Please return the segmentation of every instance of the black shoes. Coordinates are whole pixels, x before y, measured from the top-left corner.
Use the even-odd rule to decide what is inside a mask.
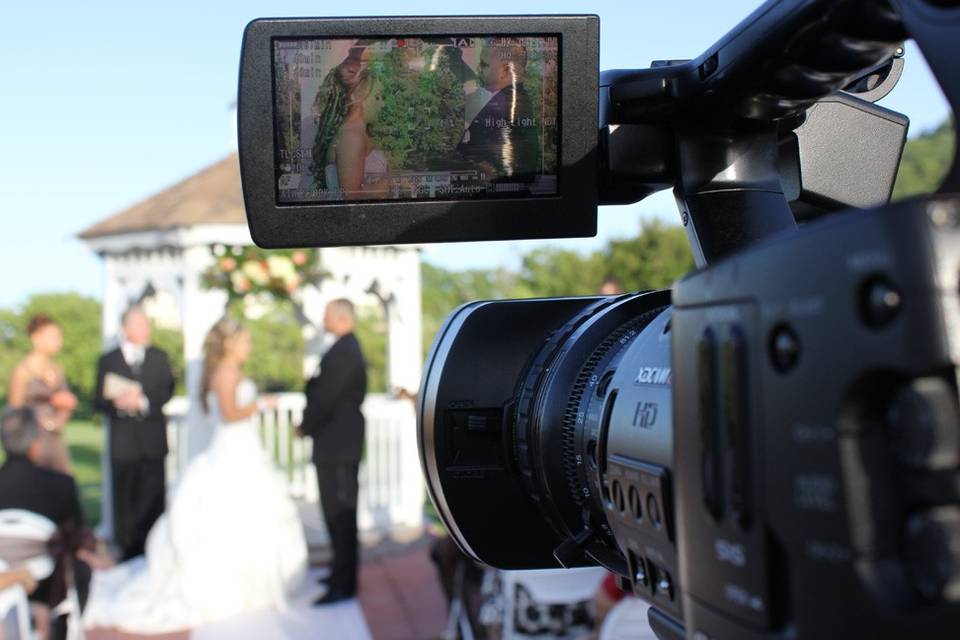
[[[355,593],[350,593],[345,591],[331,590],[313,602],[313,606],[317,606],[317,607],[329,605],[352,599],[355,597]]]

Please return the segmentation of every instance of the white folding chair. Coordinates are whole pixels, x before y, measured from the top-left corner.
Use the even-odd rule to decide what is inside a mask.
[[[658,640],[649,624],[648,619],[649,604],[638,598],[629,596],[624,598],[613,607],[604,621],[599,634],[599,640]]]
[[[30,608],[26,592],[21,585],[14,585],[0,591],[0,636],[5,640],[27,640],[33,637],[30,622]],[[0,559],[0,572],[8,570],[10,565]]]
[[[544,637],[567,638],[579,637],[584,631],[578,617],[584,616],[606,573],[605,569],[598,567],[587,568],[522,571],[499,571],[503,597],[503,640],[518,640],[524,638]]]
[[[54,560],[47,551],[47,544],[57,529],[56,525],[46,517],[21,509],[0,510],[0,558],[10,566],[22,566],[27,568],[35,580],[39,581],[51,576],[55,567]],[[67,615],[67,640],[83,640],[84,636],[80,616],[80,605],[75,583],[71,580],[65,599],[51,611],[51,616]]]

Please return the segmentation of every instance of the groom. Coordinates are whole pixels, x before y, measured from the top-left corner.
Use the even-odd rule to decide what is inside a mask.
[[[361,348],[354,334],[355,312],[353,304],[344,298],[330,301],[325,309],[324,328],[337,339],[322,358],[319,374],[308,381],[306,388],[307,401],[299,433],[313,438],[313,459],[317,472],[322,509],[334,553],[327,593],[314,604],[325,605],[354,597],[357,590],[358,552],[357,525],[358,469],[364,441],[364,419],[361,409],[367,386],[366,365]]]
[[[141,308],[133,306],[123,314],[120,346],[105,354],[99,359],[95,405],[110,419],[109,442],[113,499],[114,539],[121,550],[123,561],[143,554],[147,535],[156,520],[165,510],[165,457],[167,453],[166,420],[162,410],[173,394],[175,382],[166,352],[150,346],[151,329],[149,320]]]

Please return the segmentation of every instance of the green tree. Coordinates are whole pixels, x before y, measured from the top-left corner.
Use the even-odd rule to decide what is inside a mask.
[[[677,278],[694,269],[694,261],[689,246],[686,231],[678,225],[668,225],[658,221],[642,223],[640,234],[635,238],[611,241],[602,253],[601,260],[605,269],[604,276],[616,278],[627,291],[670,287]]]
[[[545,248],[532,251],[522,258],[520,269],[515,272],[508,269],[452,271],[426,263],[422,265],[423,345],[428,350],[446,318],[459,305],[475,300],[532,297],[548,297],[595,294],[605,277],[615,277],[628,291],[668,287],[678,278],[693,269],[694,263],[683,227],[655,221],[643,224],[638,237],[611,241],[602,249],[586,255],[566,249]]]
[[[301,328],[287,302],[278,305],[272,312],[256,319],[243,321],[250,331],[252,343],[252,355],[246,367],[247,373],[260,389],[272,392],[301,391],[304,383],[303,369],[304,343]]]
[[[183,337],[182,331],[178,329],[161,328],[154,325],[151,334],[152,345],[164,351],[168,356],[171,368],[176,381],[175,395],[183,395],[185,391],[185,371]]]
[[[382,393],[387,392],[387,328],[383,312],[375,307],[362,307],[358,309],[355,331],[356,336],[361,345],[367,365],[368,384],[366,389],[370,393]]]
[[[894,190],[893,199],[897,200],[916,195],[932,193],[939,187],[949,168],[954,154],[955,136],[953,122],[948,120],[932,131],[922,134],[907,142],[901,162]]]
[[[412,49],[396,48],[372,61],[369,68],[372,75],[380,84],[384,101],[375,121],[369,128],[371,136],[387,156],[389,166],[394,169],[421,169],[432,160],[446,156],[455,148],[461,137],[464,112],[463,85],[453,70],[449,52],[445,49],[437,59],[435,47],[427,47],[419,54]],[[412,71],[412,56],[437,62],[420,71]]]
[[[585,255],[572,250],[548,248],[534,250],[523,257],[518,278],[520,297],[555,297],[577,295],[590,295],[595,293],[605,274],[604,256],[600,253]]]
[[[0,406],[5,406],[9,388],[9,382],[13,370],[18,363],[30,349],[30,343],[25,330],[26,323],[19,312],[7,309],[0,309]]]
[[[436,334],[449,314],[460,305],[470,301],[498,299],[520,296],[520,285],[516,274],[506,269],[452,271],[425,262],[421,267],[422,289],[422,342],[425,355],[432,344]]]
[[[73,293],[47,293],[34,295],[29,298],[19,314],[22,321],[20,331],[24,333],[24,328],[30,317],[42,312],[56,320],[63,330],[64,345],[58,359],[64,368],[68,383],[80,401],[75,415],[80,418],[89,417],[92,412],[96,380],[96,365],[102,350],[101,315],[101,306],[98,300]]]

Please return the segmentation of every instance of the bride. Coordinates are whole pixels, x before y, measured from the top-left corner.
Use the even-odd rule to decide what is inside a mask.
[[[314,142],[312,169],[316,183],[331,199],[358,200],[384,199],[390,196],[392,182],[386,155],[370,135],[370,129],[377,120],[385,100],[383,83],[366,64],[367,50],[363,47],[355,47],[345,61],[328,73],[317,93],[312,109],[317,129]]]
[[[253,416],[263,409],[275,407],[275,400],[259,398],[252,381],[243,377],[243,367],[251,351],[250,334],[242,325],[225,317],[214,326],[205,340],[201,398],[207,415],[217,424],[209,447],[194,458],[184,471],[166,512],[156,523],[148,536],[145,555],[95,575],[84,616],[86,628],[111,628],[124,632],[162,633],[192,628],[259,609],[285,610],[289,596],[303,585],[307,567],[307,550],[299,517],[276,470],[261,446]]]

